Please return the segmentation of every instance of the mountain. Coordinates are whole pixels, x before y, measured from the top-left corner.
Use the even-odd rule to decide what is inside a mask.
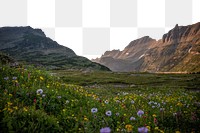
[[[162,39],[157,41],[147,36],[140,38],[129,43],[130,44],[121,51],[117,50],[107,51],[99,58],[98,58],[91,61],[97,62],[108,67],[109,68],[114,71],[128,72],[132,71],[163,72],[200,72],[200,22],[195,24],[186,26],[179,26],[177,25],[171,30],[166,34],[163,35]]]
[[[58,44],[57,42],[47,37],[41,29],[34,29],[28,26],[29,27],[4,27],[0,28],[0,51],[7,54],[12,57],[18,61],[26,61],[26,62],[44,66],[51,69],[81,69],[86,70],[84,69],[97,70],[105,70],[109,71],[110,70],[106,67],[97,63],[92,62],[88,59],[84,57],[78,56],[76,55],[74,51],[68,48]]]

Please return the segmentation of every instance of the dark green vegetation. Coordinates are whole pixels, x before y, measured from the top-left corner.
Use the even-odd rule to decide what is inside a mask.
[[[113,133],[117,132],[128,133],[134,133],[138,132],[138,128],[143,127],[147,128],[149,132],[160,133],[166,133],[185,132],[189,133],[193,132],[198,133],[200,126],[200,99],[198,91],[189,91],[185,89],[180,89],[184,86],[199,86],[199,75],[168,75],[140,73],[106,73],[98,72],[94,73],[66,72],[57,71],[59,76],[66,75],[66,80],[62,81],[56,76],[51,76],[51,73],[28,66],[24,67],[19,67],[0,66],[0,126],[1,132],[49,132],[68,132],[72,133],[76,132],[85,133],[95,133],[99,132],[101,128],[109,127]],[[88,86],[83,87],[75,85],[73,84],[81,84],[88,85]]]
[[[92,62],[88,59],[84,57],[78,56],[74,53],[74,51],[57,43],[49,38],[47,38],[43,31],[39,29],[34,29],[30,27],[2,27],[4,28],[0,28],[0,51],[7,54],[12,57],[16,59],[14,60],[20,61],[24,61],[31,64],[35,64],[37,65],[44,66],[49,69],[64,69],[85,70],[99,70],[108,71],[110,70],[106,67],[97,63]]]
[[[119,88],[133,88],[131,89],[138,88],[163,88],[168,87],[176,89],[177,88],[182,88],[192,90],[200,90],[200,74],[162,74],[142,73],[127,73],[107,72],[89,72],[73,71],[69,71],[61,70],[59,71],[53,71],[53,73],[57,74],[55,75],[61,77],[61,79],[67,83],[85,86],[91,86],[95,85],[97,87],[109,86]]]

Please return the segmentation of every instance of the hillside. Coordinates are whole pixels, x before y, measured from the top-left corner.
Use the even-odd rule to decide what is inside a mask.
[[[147,36],[140,38],[129,43],[130,44],[121,51],[117,50],[110,51],[106,51],[100,58],[92,60],[106,66],[114,71],[122,71],[120,72],[126,71],[130,72],[131,71],[137,71],[160,72],[200,72],[199,62],[200,58],[200,22],[195,24],[186,26],[179,26],[177,25],[171,30],[166,34],[163,35],[162,39],[157,41]]]
[[[108,71],[109,69],[106,67],[97,63],[94,63],[85,57],[77,56],[74,51],[69,48],[66,47],[59,44],[51,39],[47,37],[41,29],[34,29],[30,27],[2,27],[4,28],[0,28],[0,51],[7,54],[12,57],[14,58],[18,61],[25,61],[32,64],[41,65],[51,69],[64,69],[95,70],[104,70]]]

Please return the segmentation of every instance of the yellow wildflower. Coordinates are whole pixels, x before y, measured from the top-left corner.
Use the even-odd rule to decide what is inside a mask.
[[[150,126],[146,126],[148,130],[149,132],[151,128]]]
[[[40,80],[44,80],[45,79],[41,76],[40,75]]]
[[[28,111],[27,108],[24,107],[23,109],[26,113]]]
[[[133,128],[133,126],[129,124],[124,127],[126,128],[128,132],[131,132]]]
[[[14,110],[18,110],[18,107],[16,106],[12,108],[16,109]]]
[[[156,114],[151,115],[154,117],[156,117]]]
[[[176,131],[175,133],[182,133],[180,131]]]
[[[6,109],[11,113],[14,111],[10,108]]]
[[[178,101],[177,106],[182,106],[183,105],[180,101],[179,103]]]
[[[164,133],[164,131],[162,130],[160,130],[160,133]]]
[[[88,121],[88,119],[85,115],[84,117],[84,121]]]
[[[7,102],[8,106],[9,106],[13,104],[11,102]]]

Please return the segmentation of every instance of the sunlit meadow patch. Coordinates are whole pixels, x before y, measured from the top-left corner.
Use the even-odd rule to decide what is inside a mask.
[[[156,132],[161,133],[168,132],[173,133],[178,132],[185,133],[198,132],[200,128],[200,101],[198,92],[193,92],[182,89],[161,88],[156,90],[149,88],[133,89],[127,92],[125,90],[121,91],[115,90],[117,92],[111,92],[107,89],[110,95],[102,94],[80,86],[68,84],[63,82],[56,77],[52,76],[47,72],[30,67],[23,68],[11,68],[7,66],[3,66],[0,70],[0,129],[4,132],[43,132],[84,132],[88,133],[99,132],[130,132],[134,133],[141,132]]]

